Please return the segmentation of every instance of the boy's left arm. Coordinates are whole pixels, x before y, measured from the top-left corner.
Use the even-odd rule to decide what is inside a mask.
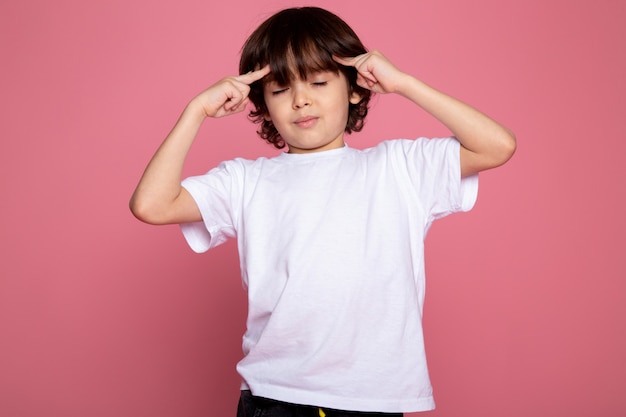
[[[334,58],[339,64],[353,66],[358,70],[358,84],[376,93],[397,93],[411,100],[446,126],[461,144],[460,158],[461,173],[463,177],[502,165],[511,158],[516,148],[516,140],[514,134],[505,127],[476,109],[452,97],[433,88],[414,77],[399,70],[377,50],[352,58]]]

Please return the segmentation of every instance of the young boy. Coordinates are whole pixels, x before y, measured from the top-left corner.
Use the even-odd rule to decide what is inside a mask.
[[[378,51],[368,52],[350,27],[338,17],[322,9],[308,7],[283,10],[268,19],[250,36],[242,51],[239,76],[224,78],[194,98],[151,160],[130,202],[135,217],[150,224],[179,224],[192,249],[201,253],[235,236],[238,240],[242,277],[248,293],[249,311],[243,343],[244,357],[237,367],[242,379],[242,392],[238,412],[240,416],[330,415],[413,412],[434,409],[423,344],[421,318],[424,295],[423,240],[433,220],[454,212],[471,209],[477,196],[477,173],[501,165],[511,157],[517,144],[511,132],[487,116],[399,70]],[[180,180],[184,160],[203,120],[242,112],[250,100],[254,106],[249,116],[260,125],[259,135],[277,148],[288,147],[288,151],[272,158],[227,161],[203,175]],[[402,95],[449,127],[454,137],[442,139],[386,140],[371,149],[357,150],[346,146],[344,134],[361,130],[371,93],[394,93]]]

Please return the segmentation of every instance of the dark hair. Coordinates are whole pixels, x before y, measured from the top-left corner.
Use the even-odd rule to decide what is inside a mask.
[[[340,65],[331,57],[352,57],[368,52],[354,31],[340,18],[332,13],[316,7],[287,8],[275,14],[262,23],[250,36],[242,48],[239,71],[242,74],[270,65],[271,73],[263,79],[252,84],[249,97],[256,108],[249,113],[250,120],[261,124],[257,134],[280,150],[285,146],[285,142],[272,123],[263,117],[268,113],[263,93],[263,82],[273,81],[283,86],[296,78],[304,79],[312,72],[323,71],[342,72],[348,81],[350,90],[360,95],[361,99],[357,104],[349,104],[348,120],[344,132],[360,131],[363,127],[364,120],[368,112],[368,106],[371,95],[370,91],[357,85],[357,72],[355,68]]]

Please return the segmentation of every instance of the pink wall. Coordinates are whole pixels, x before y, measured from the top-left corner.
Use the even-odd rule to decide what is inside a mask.
[[[231,243],[202,256],[191,253],[176,227],[150,227],[133,219],[126,204],[145,164],[190,97],[219,78],[236,71],[239,48],[247,35],[268,13],[297,3],[288,0],[223,2],[184,0],[174,2],[138,0],[5,1],[0,7],[1,49],[0,114],[3,138],[0,142],[0,417],[135,417],[233,415],[239,382],[233,366],[239,358],[245,306],[238,274],[235,245]],[[517,133],[520,150],[509,165],[483,175],[479,203],[471,213],[449,217],[434,226],[428,242],[427,348],[438,407],[430,416],[586,417],[626,415],[626,275],[625,170],[626,138],[623,127],[626,91],[626,8],[621,0],[504,2],[495,0],[363,1],[320,0],[314,3],[337,12],[353,26],[370,48],[380,49],[399,66],[501,120]],[[207,123],[189,159],[188,173],[200,173],[225,158],[274,154],[254,133],[254,127],[241,116]],[[386,137],[447,134],[446,130],[402,99],[378,97],[365,131],[349,140],[354,147],[368,146]]]

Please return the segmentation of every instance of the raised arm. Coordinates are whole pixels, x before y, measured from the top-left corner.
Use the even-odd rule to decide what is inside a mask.
[[[269,74],[269,66],[262,69],[235,77],[224,78],[194,98],[186,107],[175,125],[149,162],[130,200],[130,208],[135,217],[144,222],[152,224],[171,224],[200,221],[201,217],[199,210],[193,199],[181,185],[181,177],[185,159],[201,125],[207,117],[221,117],[243,111],[248,103],[249,85]]]
[[[502,165],[511,158],[516,148],[516,140],[514,134],[505,127],[476,109],[456,99],[433,88],[414,77],[399,70],[379,52],[373,51],[356,57],[344,58],[335,57],[336,61],[342,65],[353,66],[358,70],[358,84],[377,93],[397,93],[407,98],[440,121],[448,128],[461,144],[460,163],[462,176],[467,176]]]

